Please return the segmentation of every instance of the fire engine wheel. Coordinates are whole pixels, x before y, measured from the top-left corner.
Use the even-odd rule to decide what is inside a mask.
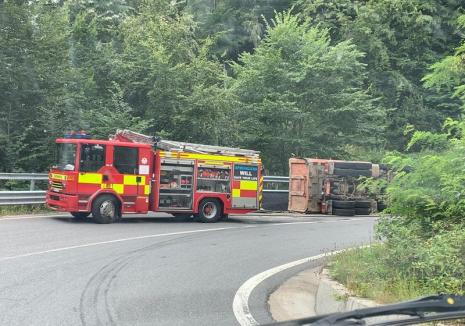
[[[109,195],[101,195],[95,199],[92,205],[92,212],[93,218],[96,223],[103,224],[107,224],[112,223],[118,220],[120,214],[119,211],[119,206],[117,200],[113,196]]]
[[[71,215],[76,219],[83,219],[87,218],[90,214],[91,213],[83,212],[71,212]]]
[[[210,223],[217,222],[221,216],[221,206],[218,200],[216,199],[205,199],[200,202],[199,207],[198,220],[201,222],[206,223]]]

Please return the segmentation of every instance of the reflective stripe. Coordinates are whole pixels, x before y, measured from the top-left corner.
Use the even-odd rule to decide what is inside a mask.
[[[249,181],[241,180],[240,183],[240,189],[243,190],[257,190],[257,181]]]
[[[51,173],[50,176],[50,178],[64,181],[67,180],[67,175],[66,175]]]
[[[149,195],[150,193],[150,185],[145,185],[144,188],[144,193],[145,195]]]
[[[112,184],[112,187],[115,192],[119,194],[123,194],[124,192],[124,185],[122,184]]]
[[[121,194],[125,193],[124,192],[124,185],[122,184],[101,184],[101,189],[113,189],[116,193]]]
[[[123,184],[128,185],[141,185],[145,184],[146,177],[145,176],[129,175],[124,175],[124,179]],[[140,182],[137,182],[137,177],[141,178],[140,179]]]
[[[78,183],[97,184],[101,184],[102,182],[102,174],[94,173],[80,173],[78,177]]]
[[[240,197],[240,189],[232,189],[232,197]]]

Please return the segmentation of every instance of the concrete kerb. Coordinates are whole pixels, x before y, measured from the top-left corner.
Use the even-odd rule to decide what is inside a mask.
[[[281,321],[338,312],[343,312],[371,307],[379,306],[379,304],[371,300],[352,296],[348,290],[341,284],[331,278],[328,270],[321,267],[306,270],[290,278],[274,291],[269,297],[268,303],[271,314],[274,320]]]

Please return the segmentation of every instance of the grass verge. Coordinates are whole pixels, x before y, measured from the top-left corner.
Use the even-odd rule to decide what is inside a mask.
[[[357,248],[346,251],[331,258],[328,267],[333,278],[344,285],[353,295],[371,299],[381,303],[397,302],[425,295],[418,283],[412,278],[406,277],[401,274],[396,272],[385,265],[386,247],[382,244],[377,243],[369,247]]]
[[[352,294],[361,297],[369,298],[381,303],[396,302],[439,293],[465,294],[465,230],[459,227],[449,230],[444,230],[432,237],[425,240],[414,240],[410,238],[408,242],[402,242],[401,239],[392,238],[383,243],[376,243],[369,247],[352,249],[337,255],[331,258],[328,266],[332,277],[347,287]]]
[[[4,216],[19,215],[31,214],[48,213],[54,212],[54,211],[48,208],[43,204],[38,204],[40,205],[18,205],[0,206],[0,217]]]

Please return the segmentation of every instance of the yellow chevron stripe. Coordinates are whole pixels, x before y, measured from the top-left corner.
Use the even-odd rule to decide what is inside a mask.
[[[102,182],[102,174],[96,173],[79,173],[78,179],[78,183],[97,184],[101,184]]]
[[[144,176],[140,176],[141,179],[140,180],[142,181],[138,182],[136,181],[138,176],[136,175],[124,175],[124,177],[123,184],[128,185],[140,185],[145,184],[146,177]]]
[[[257,190],[257,181],[241,180],[240,183],[240,189],[243,190]]]

